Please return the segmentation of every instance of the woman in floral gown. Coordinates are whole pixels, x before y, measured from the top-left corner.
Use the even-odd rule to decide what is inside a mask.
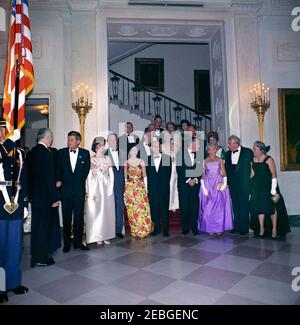
[[[147,191],[147,180],[146,173],[145,164],[142,160],[137,158],[138,150],[135,146],[129,151],[129,159],[125,162],[124,166],[125,182],[125,191],[124,196],[128,219],[132,237],[143,238],[149,235],[152,231],[152,223],[148,198]]]

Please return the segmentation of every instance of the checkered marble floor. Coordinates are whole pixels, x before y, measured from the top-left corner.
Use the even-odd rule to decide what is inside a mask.
[[[292,268],[300,265],[300,228],[293,228],[286,241],[276,241],[225,234],[218,238],[211,238],[203,233],[199,237],[189,236],[184,237],[177,233],[166,239],[159,236],[138,240],[127,237],[122,240],[114,240],[110,246],[101,247],[92,246],[90,251],[74,250],[64,255],[61,251],[55,256],[56,264],[49,267],[30,269],[29,243],[30,235],[24,235],[24,251],[22,259],[23,284],[30,288],[30,292],[24,296],[9,295],[9,304],[79,304],[96,305],[141,304],[145,305],[158,304],[162,305],[167,304],[210,304],[300,304],[300,292],[294,292],[291,288],[292,277],[291,272]]]

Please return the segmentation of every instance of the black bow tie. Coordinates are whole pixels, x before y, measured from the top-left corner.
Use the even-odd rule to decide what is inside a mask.
[[[234,154],[236,153],[240,150],[235,150],[231,152]]]
[[[154,155],[154,159],[159,159],[160,157],[160,155]]]
[[[75,153],[76,153],[76,150],[74,150],[70,149],[71,154],[72,152]]]

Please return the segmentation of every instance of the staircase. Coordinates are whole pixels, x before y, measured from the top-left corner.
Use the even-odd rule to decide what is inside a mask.
[[[158,92],[140,85],[134,81],[112,70],[109,70],[110,76],[110,85],[109,90],[110,102],[116,105],[121,109],[127,110],[129,112],[137,115],[142,119],[152,121],[155,115],[159,115],[162,117],[164,126],[168,122],[173,122],[178,127],[182,119],[186,119],[196,126],[197,131],[203,131],[206,135],[211,129],[212,125],[210,116],[200,113],[189,107]]]

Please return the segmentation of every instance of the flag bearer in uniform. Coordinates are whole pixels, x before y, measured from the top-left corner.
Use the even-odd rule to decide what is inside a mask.
[[[15,143],[20,137],[20,132],[18,129],[14,130],[13,135],[5,140],[5,121],[1,119],[0,124],[0,266],[5,272],[5,288],[0,286],[0,303],[8,302],[8,297],[7,293],[11,291],[16,294],[25,294],[29,289],[21,285],[22,277],[20,266],[23,231],[23,222],[24,210],[27,206],[27,184],[26,167],[24,163],[22,151],[16,147]],[[14,151],[16,156],[16,162],[14,165]]]

